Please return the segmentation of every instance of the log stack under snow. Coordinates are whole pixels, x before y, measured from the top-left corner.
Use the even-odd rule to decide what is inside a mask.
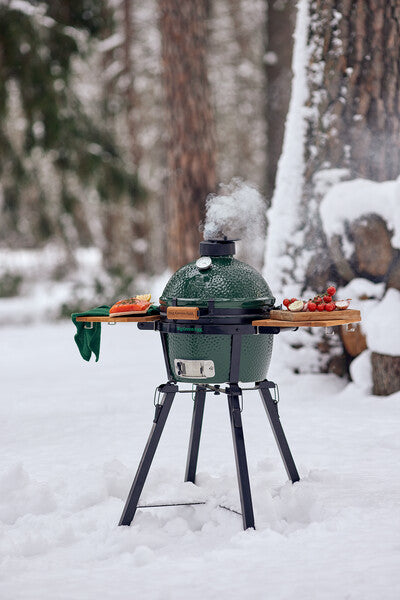
[[[341,339],[348,355],[370,369],[372,394],[387,395],[400,390],[400,184],[400,180],[378,183],[359,179],[339,183],[333,186],[324,197],[320,207],[321,218],[328,242],[330,254],[339,275],[348,284],[338,292],[340,296],[353,298],[353,305],[362,310],[363,322],[353,333],[341,331]],[[350,370],[353,378],[365,373],[365,368],[359,370],[355,364]]]

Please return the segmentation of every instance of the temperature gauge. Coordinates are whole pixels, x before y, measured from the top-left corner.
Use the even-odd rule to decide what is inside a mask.
[[[202,256],[204,257],[200,257],[196,262],[196,266],[197,266],[199,270],[203,271],[209,269],[212,265],[212,261],[210,257],[208,256]]]

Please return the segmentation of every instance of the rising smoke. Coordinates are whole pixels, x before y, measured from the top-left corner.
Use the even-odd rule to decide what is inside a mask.
[[[236,177],[227,185],[220,184],[220,194],[208,196],[206,203],[206,217],[204,225],[204,239],[219,239],[224,235],[231,239],[238,239],[242,240],[237,245],[239,257],[257,268],[262,268],[265,238],[266,223],[265,212],[266,208],[264,199],[256,188]]]

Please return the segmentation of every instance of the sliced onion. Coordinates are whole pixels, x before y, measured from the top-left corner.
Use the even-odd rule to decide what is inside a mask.
[[[350,304],[351,300],[352,299],[349,299],[345,300],[335,301],[336,308],[340,310],[344,310],[348,308]]]
[[[296,301],[290,304],[289,303],[288,309],[293,312],[299,312],[303,310],[304,302],[301,300],[296,300]]]

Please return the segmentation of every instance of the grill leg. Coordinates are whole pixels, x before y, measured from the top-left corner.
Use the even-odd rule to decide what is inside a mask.
[[[196,471],[199,449],[203,417],[206,394],[206,387],[199,385],[196,388],[194,403],[191,429],[185,476],[185,481],[189,481],[195,484]]]
[[[159,391],[163,393],[162,403],[156,405],[156,409],[152,428],[135,477],[118,525],[130,525],[134,517],[139,499],[154,457],[165,424],[176,393],[178,390],[178,386],[168,383],[159,387]]]
[[[300,478],[295,464],[288,444],[280,421],[277,405],[274,401],[270,392],[270,387],[274,387],[274,383],[267,381],[263,381],[258,384],[261,397],[272,429],[288,476],[293,483],[299,481]]]
[[[231,425],[234,449],[235,453],[236,466],[242,511],[243,525],[243,529],[251,528],[255,528],[254,517],[249,477],[247,463],[242,422],[240,409],[239,398],[241,391],[237,385],[234,384],[227,388],[228,401]]]

